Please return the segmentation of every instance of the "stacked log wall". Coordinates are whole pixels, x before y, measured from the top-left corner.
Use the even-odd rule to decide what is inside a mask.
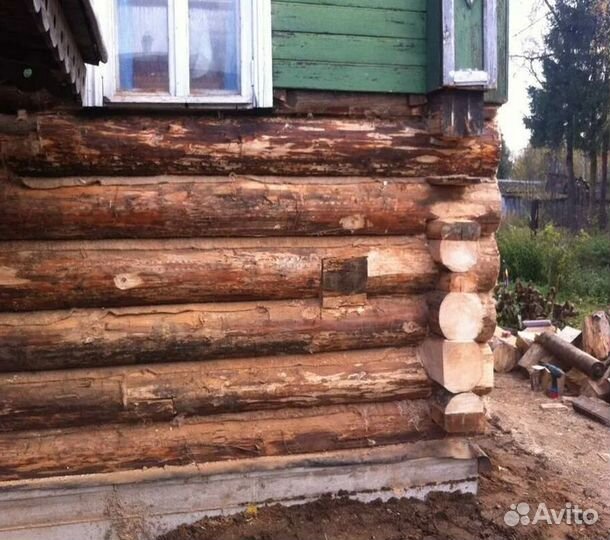
[[[479,345],[496,322],[488,295],[496,282],[498,258],[494,235],[500,219],[500,198],[495,179],[499,141],[492,119],[480,137],[453,139],[432,136],[419,114],[395,115],[391,117],[335,112],[304,117],[302,107],[284,108],[274,116],[110,113],[89,115],[62,110],[0,119],[0,150],[5,169],[0,181],[0,457],[0,479],[100,471],[97,451],[104,452],[103,470],[366,446],[439,436],[425,407],[438,381],[422,360],[422,348],[463,328],[446,321],[445,297],[458,294],[482,305],[480,327],[467,349],[483,356]],[[444,242],[474,242],[477,263],[464,268],[447,267]],[[469,224],[477,238],[448,238],[439,221]],[[487,391],[484,367],[462,391]],[[45,444],[64,449],[49,458]],[[104,446],[95,442],[101,432]]]

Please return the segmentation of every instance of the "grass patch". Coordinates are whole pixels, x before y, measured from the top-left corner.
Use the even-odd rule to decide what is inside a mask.
[[[606,234],[581,232],[575,235],[549,225],[535,235],[526,226],[518,224],[504,224],[498,233],[498,243],[502,260],[502,280],[507,279],[512,284],[519,280],[533,285],[545,293],[554,289],[558,302],[568,301],[574,303],[579,313],[573,324],[579,324],[582,317],[597,309],[607,309],[610,304],[610,235]]]

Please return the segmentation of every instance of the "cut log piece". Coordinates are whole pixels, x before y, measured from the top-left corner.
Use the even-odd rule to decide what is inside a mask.
[[[518,366],[528,372],[531,376],[534,366],[546,363],[555,363],[553,355],[538,343],[533,343],[521,357],[518,362]]]
[[[392,175],[405,177],[456,174],[487,178],[494,178],[499,160],[498,132],[493,122],[488,122],[481,136],[451,140],[431,136],[424,120],[413,118],[387,120],[355,118],[320,118],[244,116],[222,118],[189,114],[156,116],[138,115],[108,115],[96,117],[71,114],[41,114],[35,116],[31,133],[6,135],[6,131],[19,122],[17,118],[0,118],[0,144],[4,164],[18,174],[38,176],[86,175],[225,174],[338,175]]]
[[[534,341],[541,345],[559,361],[566,364],[570,367],[574,367],[586,373],[595,379],[599,379],[603,374],[605,370],[604,364],[592,356],[568,343],[556,335],[546,332],[538,335]]]
[[[610,367],[608,367],[602,377],[598,380],[592,380],[586,377],[582,382],[580,389],[580,394],[584,396],[607,400],[607,402],[610,398]],[[567,373],[570,374],[574,369]]]
[[[452,220],[441,219],[428,222],[426,233],[427,237],[432,240],[474,241],[479,240],[481,233],[481,228],[478,222],[462,220]]]
[[[493,345],[492,345],[494,361],[494,368],[496,372],[507,373],[513,370],[517,365],[521,356],[516,344],[517,337],[513,336],[504,338],[494,337],[492,340]]]
[[[197,361],[213,358],[317,353],[343,350],[407,346],[421,343],[427,332],[427,311],[425,298],[418,296],[398,297],[374,297],[366,306],[349,309],[322,309],[318,300],[212,304],[197,304],[143,308],[122,308],[0,314],[0,371],[18,371],[110,366],[146,363]]]
[[[483,376],[483,363],[480,345],[472,341],[462,342],[445,340],[441,338],[430,337],[425,340],[420,349],[420,357],[429,377],[450,392],[455,393],[470,392],[478,385]]]
[[[470,434],[483,433],[485,430],[485,409],[482,398],[471,392],[457,394],[453,394],[444,390],[435,393],[430,406],[430,411],[432,419],[446,432],[452,434]]]
[[[373,295],[407,294],[431,289],[439,273],[421,237],[373,238],[354,238],[316,238],[171,240],[72,242],[6,242],[0,250],[0,311],[15,311],[85,307],[109,307],[189,303],[200,302],[308,298],[318,298],[324,290],[329,295],[332,287],[346,291],[350,284],[329,281],[357,275],[346,270],[323,273],[323,265],[333,261],[340,266],[353,259],[363,259],[359,274],[358,291]]]
[[[473,220],[481,224],[482,232],[489,235],[497,229],[500,219],[500,194],[495,182],[461,190],[458,195],[451,196],[419,179],[410,180],[390,178],[382,182],[371,178],[201,177],[163,177],[150,178],[88,178],[89,185],[82,185],[82,179],[29,179],[23,184],[0,179],[0,240],[38,239],[163,238],[238,236],[381,235],[425,234],[427,221],[440,217]]]
[[[437,284],[437,289],[448,292],[489,292],[493,290],[496,284],[500,269],[500,256],[495,237],[491,236],[482,238],[479,242],[478,262],[469,272],[461,273],[442,271]]]
[[[154,466],[158,467],[246,458],[316,452],[399,443],[434,436],[434,428],[427,412],[427,399],[362,405],[351,405],[220,415],[205,419],[200,418],[186,419],[182,422],[134,426],[114,425],[103,427],[20,432],[0,434],[0,481],[17,479],[108,472]]]
[[[473,390],[473,393],[481,396],[489,394],[493,390],[494,384],[494,360],[493,353],[489,345],[490,344],[479,344],[481,351],[483,365],[482,378]]]
[[[401,348],[278,357],[268,357],[171,364],[155,364],[133,367],[0,374],[0,431],[11,431],[109,423],[122,423],[146,420],[170,420],[177,416],[206,415],[254,410],[278,409],[376,401],[419,399],[430,397],[431,384],[413,348]]]
[[[477,263],[478,257],[479,241],[443,240],[429,240],[430,252],[434,260],[450,271],[455,272],[467,272],[473,268]]]
[[[584,351],[599,360],[606,360],[610,355],[610,319],[605,312],[599,311],[590,316],[586,317],[583,322],[583,347]]]
[[[483,330],[484,307],[478,294],[474,293],[451,293],[435,292],[428,295],[428,303],[430,311],[430,324],[433,331],[449,340],[464,341],[474,340]]]

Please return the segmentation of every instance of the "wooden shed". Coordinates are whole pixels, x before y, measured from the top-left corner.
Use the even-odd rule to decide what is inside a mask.
[[[293,503],[328,494],[347,493],[362,500],[426,494],[436,490],[475,492],[481,457],[464,436],[484,429],[483,395],[493,387],[493,364],[487,344],[495,325],[493,290],[500,265],[495,239],[501,208],[496,176],[500,147],[495,115],[506,94],[508,0],[4,0],[0,9],[0,64],[3,70],[0,98],[0,540],[144,540],[176,525],[270,501]]]

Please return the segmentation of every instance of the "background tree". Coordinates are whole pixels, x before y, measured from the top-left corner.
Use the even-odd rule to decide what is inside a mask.
[[[505,140],[503,135],[501,141],[501,158],[498,170],[497,178],[504,179],[510,179],[512,175],[513,163],[511,153]]]

